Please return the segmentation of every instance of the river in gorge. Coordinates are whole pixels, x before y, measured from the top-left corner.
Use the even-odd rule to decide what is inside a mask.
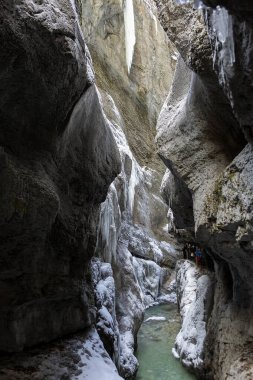
[[[176,336],[180,329],[180,317],[175,304],[165,304],[148,308],[145,313],[145,318],[138,334],[138,345],[136,353],[139,363],[139,369],[135,380],[192,380],[197,378],[194,375],[190,373],[181,365],[180,361],[174,358],[171,352],[175,341]]]

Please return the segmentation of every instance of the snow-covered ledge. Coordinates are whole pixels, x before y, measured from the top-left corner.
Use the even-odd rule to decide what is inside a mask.
[[[182,324],[181,329],[177,336],[174,347],[172,351],[174,356],[182,361],[183,365],[198,372],[202,370],[203,365],[204,347],[204,343],[206,335],[206,328],[207,320],[209,316],[212,303],[213,293],[213,277],[211,273],[206,270],[202,270],[196,267],[194,263],[187,260],[178,260],[176,271],[177,291],[178,303],[182,320]]]

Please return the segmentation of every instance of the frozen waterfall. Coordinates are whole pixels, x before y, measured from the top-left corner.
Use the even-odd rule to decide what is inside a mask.
[[[128,73],[130,73],[133,57],[134,52],[134,48],[136,41],[135,31],[134,12],[133,1],[131,0],[126,0],[125,3],[124,15],[125,35],[125,42],[126,56],[126,60],[128,71]]]

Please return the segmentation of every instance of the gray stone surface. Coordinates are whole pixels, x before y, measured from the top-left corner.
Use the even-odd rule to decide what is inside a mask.
[[[224,103],[223,114],[218,113],[212,104],[217,101],[219,94],[218,86],[211,89],[204,80],[191,71],[185,64],[181,58],[178,63],[172,87],[161,111],[157,125],[157,134],[156,138],[159,154],[170,170],[172,171],[173,175],[184,181],[193,198],[193,207],[195,223],[198,225],[202,217],[204,196],[213,185],[215,180],[222,171],[228,164],[241,147],[243,140],[237,130],[237,126],[231,111],[225,101],[217,105],[218,112]],[[231,120],[233,124],[227,124],[227,120]],[[231,130],[231,125],[236,127]]]
[[[253,30],[252,25],[252,3],[249,1],[240,3],[238,2],[231,2],[234,4],[228,4],[228,11],[224,8],[219,12],[209,9],[206,15],[209,34],[212,48],[213,62],[214,68],[219,80],[220,85],[229,101],[235,116],[238,121],[240,126],[244,133],[246,139],[252,144],[253,140],[253,132],[252,128],[253,114],[252,91],[251,81],[253,68],[252,39]],[[219,35],[222,25],[226,25],[227,29]]]
[[[79,334],[53,342],[54,343],[41,346],[38,348],[34,348],[24,353],[14,354],[8,357],[6,356],[1,358],[0,369],[0,376],[1,380],[59,380],[65,379],[82,380],[96,380],[100,379],[109,380],[124,380],[118,374],[115,366],[105,349],[95,329],[91,329]]]
[[[127,379],[134,379],[138,366],[138,362],[134,355],[134,351],[136,344],[137,333],[142,322],[145,307],[155,302],[163,285],[169,279],[177,258],[181,255],[180,246],[175,241],[164,229],[166,218],[167,206],[158,195],[159,191],[157,184],[158,173],[145,167],[140,167],[130,149],[122,128],[122,117],[109,94],[103,93],[104,112],[110,114],[111,128],[120,150],[122,166],[121,172],[110,186],[107,197],[101,208],[96,254],[107,265],[111,265],[115,286],[115,312],[110,311],[111,320],[117,319],[118,328],[111,336],[118,336],[118,348],[111,343],[108,348],[111,356],[117,358],[115,362],[121,375]],[[160,267],[165,266],[167,271]]]
[[[252,148],[243,140],[242,131],[247,141],[252,142],[251,135],[252,118],[251,95],[252,49],[250,16],[251,4],[247,2],[220,2],[218,4],[226,4],[233,15],[229,16],[223,9],[218,20],[211,9],[207,11],[207,22],[214,67],[207,60],[206,39],[200,39],[195,33],[196,43],[191,44],[193,31],[182,28],[182,20],[174,22],[170,13],[174,11],[186,19],[194,12],[186,6],[183,11],[170,5],[160,8],[160,17],[164,27],[176,42],[179,47],[182,40],[182,47],[187,46],[187,40],[193,50],[181,49],[182,56],[187,66],[196,72],[192,73],[179,62],[172,89],[159,117],[157,141],[162,158],[172,172],[183,180],[192,194],[196,236],[197,241],[201,242],[213,264],[216,278],[214,302],[212,313],[208,322],[205,350],[205,362],[201,378],[213,379],[251,379],[253,364],[252,349],[252,219],[251,213],[252,203]],[[200,57],[193,65],[189,57]],[[247,8],[248,15],[244,14]]]
[[[154,145],[155,127],[157,118],[172,81],[175,64],[175,48],[169,41],[159,22],[156,10],[150,1],[137,0],[133,1],[134,11],[135,38],[136,40],[131,69],[128,74],[126,59],[126,39],[124,13],[125,2],[121,0],[97,0],[95,6],[92,0],[82,1],[83,14],[82,19],[82,28],[91,53],[96,74],[96,80],[99,87],[110,94],[121,114],[124,124],[124,129],[129,145],[139,164],[147,166],[164,173],[164,166],[157,156]]]
[[[173,175],[171,171],[167,169],[163,178],[161,185],[161,192],[162,196],[166,203],[170,206],[173,211],[173,221],[176,229],[193,229],[194,225],[193,210],[193,205],[192,196],[189,190],[183,181],[178,177]]]
[[[86,281],[87,263],[95,248],[97,218],[99,205],[105,198],[108,187],[119,171],[119,157],[117,148],[101,106],[97,89],[94,84],[89,54],[76,23],[71,3],[64,1],[45,2],[21,1],[17,3],[0,4],[0,38],[4,53],[1,57],[0,69],[1,87],[0,120],[1,124],[0,217],[0,322],[0,350],[13,351],[42,342],[48,341],[83,328],[91,323],[88,307],[91,285]]]

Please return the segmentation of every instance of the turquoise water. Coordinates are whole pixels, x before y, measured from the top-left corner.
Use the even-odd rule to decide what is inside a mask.
[[[165,317],[166,321],[159,321],[155,320],[146,322],[143,323],[138,334],[138,345],[136,353],[139,363],[139,369],[137,375],[136,380],[188,380],[197,379],[194,375],[190,373],[181,365],[180,361],[174,358],[171,352],[177,334],[180,329],[180,319],[177,310],[177,306],[175,305],[166,304],[152,307],[146,310],[144,321],[150,317]]]

